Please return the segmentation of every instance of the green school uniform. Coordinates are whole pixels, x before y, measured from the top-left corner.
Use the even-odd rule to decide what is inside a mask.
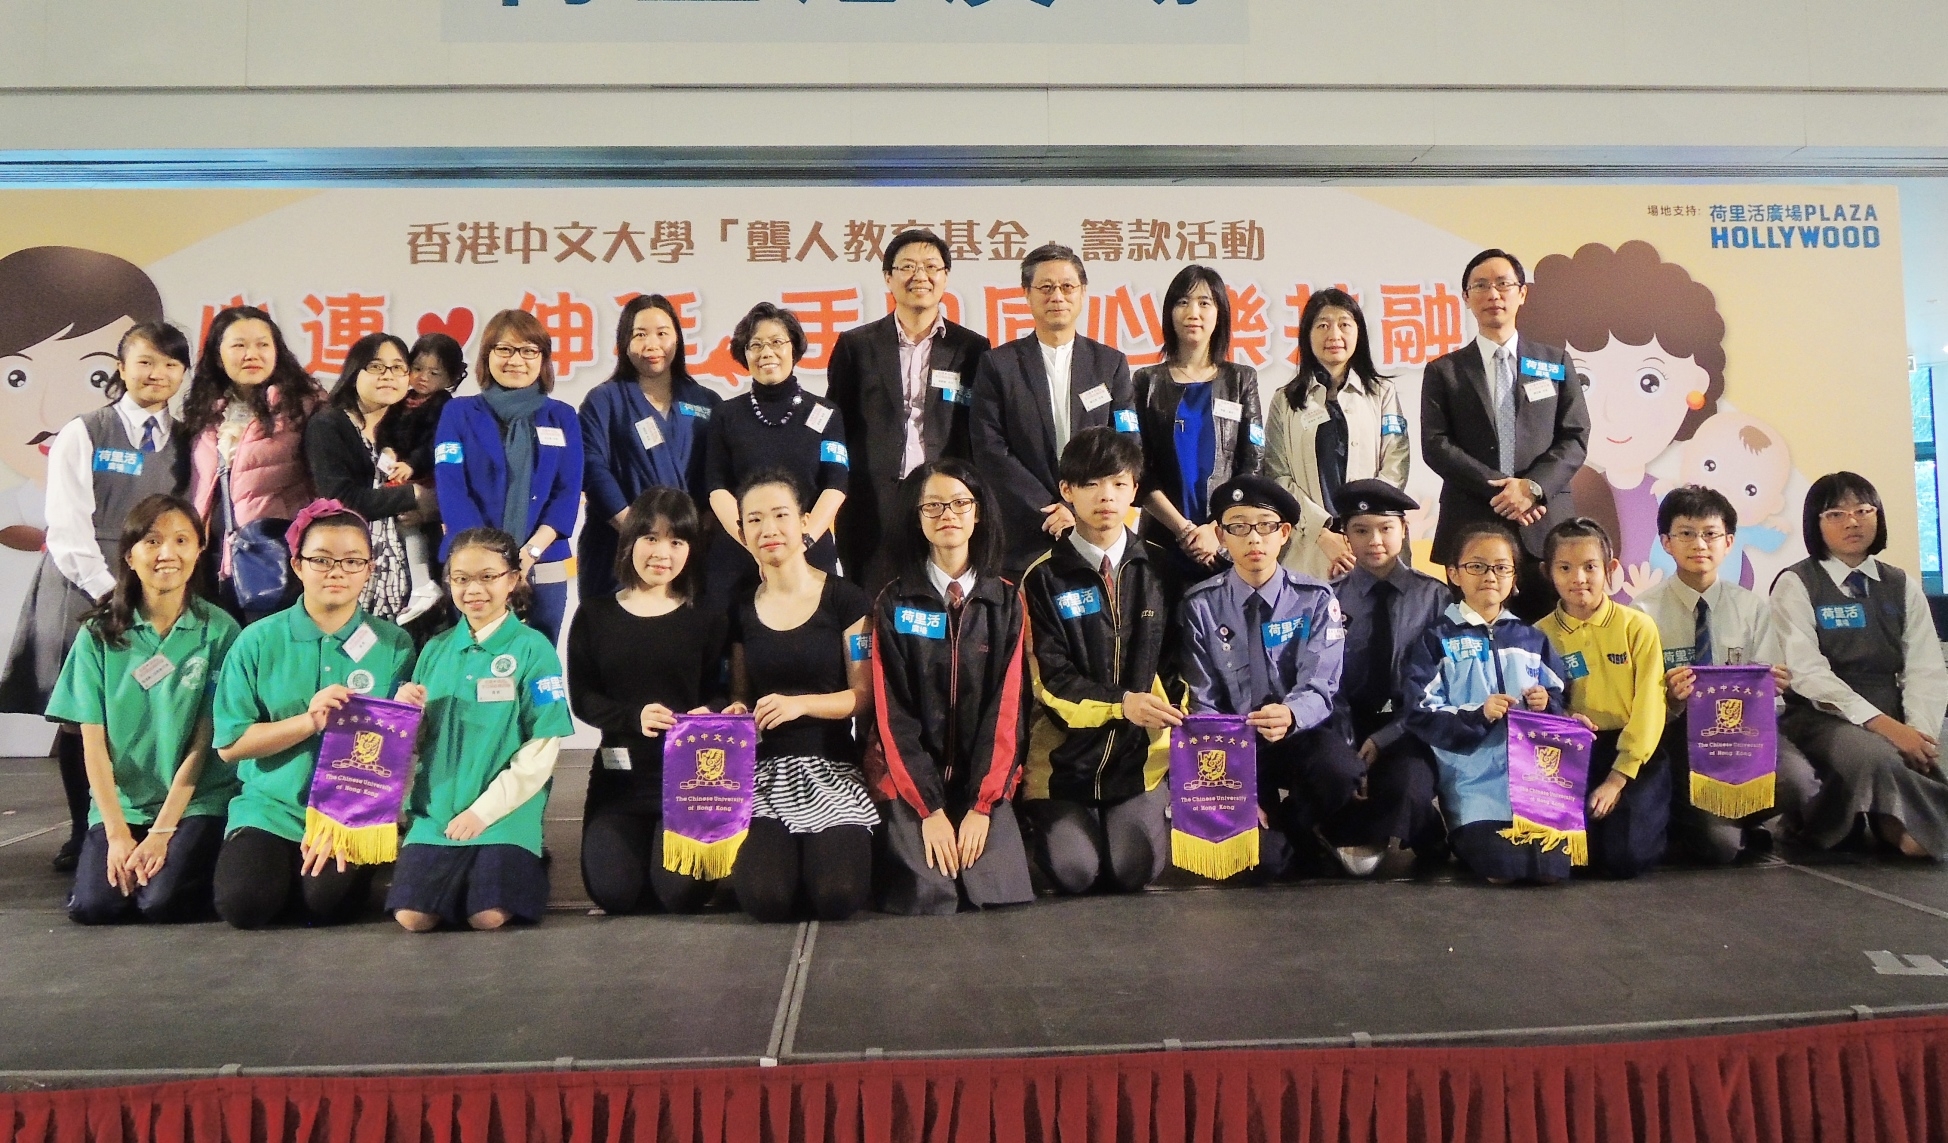
[[[121,649],[106,645],[91,622],[83,626],[64,664],[45,713],[52,719],[105,727],[118,797],[125,820],[132,826],[150,825],[163,805],[201,719],[210,714],[217,676],[240,630],[234,619],[213,605],[193,598],[164,638],[138,613]],[[210,753],[184,816],[222,816],[239,787],[234,769]],[[90,826],[103,823],[100,806],[91,802],[88,819]]]
[[[546,787],[470,841],[458,842],[444,836],[451,819],[468,809],[503,771],[523,744],[538,738],[567,737],[574,732],[559,656],[549,639],[510,613],[481,645],[465,622],[427,642],[413,677],[428,690],[419,768],[411,800],[411,823],[404,843],[436,845],[517,845],[539,856],[542,848]]]
[[[335,683],[356,692],[389,699],[410,676],[415,657],[411,637],[398,626],[358,609],[351,620],[332,635],[323,634],[300,602],[250,626],[236,639],[218,680],[214,706],[215,745],[220,748],[234,744],[252,724],[282,721],[305,712],[316,693]],[[316,735],[284,751],[239,763],[242,791],[230,804],[228,831],[252,826],[296,843],[304,837],[306,808],[321,736]]]

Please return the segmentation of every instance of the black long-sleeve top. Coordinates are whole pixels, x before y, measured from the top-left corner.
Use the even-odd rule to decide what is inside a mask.
[[[347,411],[338,407],[321,408],[307,422],[304,441],[307,459],[319,497],[335,499],[368,520],[390,518],[416,509],[416,493],[410,484],[391,487],[374,487],[377,469],[365,439]]]
[[[750,474],[777,466],[793,473],[810,499],[803,507],[809,511],[819,494],[829,489],[846,493],[850,467],[843,420],[834,404],[802,389],[794,376],[775,385],[752,385],[751,391],[721,403],[711,417],[705,482],[709,490],[735,490]]]

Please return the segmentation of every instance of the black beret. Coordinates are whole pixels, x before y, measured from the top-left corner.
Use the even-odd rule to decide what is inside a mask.
[[[1244,506],[1266,509],[1277,513],[1282,521],[1289,524],[1299,523],[1302,508],[1294,496],[1270,478],[1256,475],[1243,475],[1235,477],[1211,492],[1209,508],[1211,520],[1222,523],[1223,514],[1227,509]]]
[[[1404,515],[1419,508],[1419,504],[1402,490],[1381,479],[1366,479],[1345,483],[1333,497],[1337,511],[1336,521],[1343,531],[1344,524],[1352,517],[1359,515]]]

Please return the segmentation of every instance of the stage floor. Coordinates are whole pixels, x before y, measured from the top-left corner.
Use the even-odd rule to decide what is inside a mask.
[[[217,924],[83,930],[61,912],[67,882],[47,865],[66,830],[51,760],[0,760],[0,1084],[116,1082],[173,1072],[671,1066],[898,1056],[1362,1043],[1475,1043],[1687,1034],[1948,1007],[1948,869],[1842,855],[1794,856],[1716,872],[1670,868],[1638,881],[1510,891],[1451,875],[1415,876],[1403,857],[1376,883],[1326,879],[1257,889],[1164,888],[1129,897],[1056,900],[989,914],[911,919],[869,914],[848,923],[761,926],[732,911],[692,918],[591,916],[575,860],[587,755],[565,755],[548,823],[555,899],[545,924],[492,934],[405,935],[374,907],[366,922],[335,929],[237,933]]]

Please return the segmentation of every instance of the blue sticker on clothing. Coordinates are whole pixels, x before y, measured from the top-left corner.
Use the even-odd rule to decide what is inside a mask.
[[[952,387],[937,387],[941,393],[943,400],[965,406],[970,406],[972,398],[970,387],[963,385]]]
[[[847,642],[849,659],[853,662],[861,662],[866,661],[870,658],[872,649],[872,637],[869,632],[849,636]]]
[[[92,466],[94,472],[109,472],[138,477],[143,471],[143,454],[138,451],[102,448],[95,451]]]
[[[549,675],[537,678],[531,684],[531,696],[535,705],[544,705],[564,701],[566,696],[565,684],[562,675]]]
[[[1263,623],[1263,635],[1265,647],[1269,651],[1277,651],[1292,640],[1295,636],[1302,641],[1309,640],[1310,616]]]
[[[1265,447],[1265,432],[1263,426],[1255,422],[1249,425],[1248,435],[1253,447]]]
[[[1404,436],[1407,432],[1407,421],[1404,415],[1398,414],[1386,414],[1381,417],[1381,435],[1386,436]]]
[[[1590,673],[1588,665],[1582,652],[1571,652],[1563,655],[1564,668],[1568,679],[1572,681],[1587,677]]]
[[[943,612],[932,612],[919,609],[902,607],[895,610],[894,627],[897,632],[937,640],[946,638],[947,615]]]
[[[849,453],[846,445],[833,441],[823,441],[821,445],[820,456],[821,463],[835,463],[849,468]]]
[[[455,441],[437,443],[434,450],[434,460],[436,464],[459,464],[463,463],[464,452],[462,443]]]
[[[1060,615],[1063,619],[1077,619],[1087,615],[1100,613],[1102,609],[1100,594],[1094,587],[1066,592],[1056,595],[1054,601]]]
[[[1816,610],[1819,627],[1825,630],[1848,629],[1864,629],[1867,625],[1864,606],[1857,602],[1838,605],[1820,606]]]
[[[1442,640],[1445,653],[1448,658],[1458,662],[1487,658],[1488,644],[1486,639],[1473,636],[1459,636]]]
[[[1663,653],[1664,666],[1667,671],[1681,667],[1691,666],[1695,659],[1695,647],[1681,647],[1679,648],[1666,648]]]
[[[677,402],[677,411],[682,415],[702,420],[710,420],[711,412],[709,407],[704,405],[686,402]]]
[[[1520,361],[1521,375],[1546,379],[1559,382],[1565,378],[1565,369],[1562,363],[1542,361],[1524,356]]]
[[[1139,432],[1139,425],[1137,415],[1133,410],[1115,410],[1113,420],[1114,428],[1119,432],[1134,433]]]

